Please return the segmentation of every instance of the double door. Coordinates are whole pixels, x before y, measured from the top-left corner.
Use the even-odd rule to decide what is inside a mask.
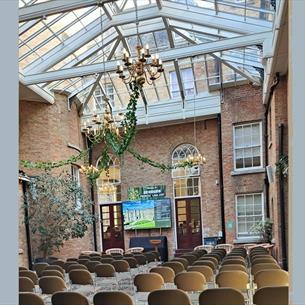
[[[175,203],[176,207],[176,229],[177,235],[178,249],[191,249],[197,246],[202,244],[201,213],[200,202],[200,198],[188,198],[186,199],[176,199]]]
[[[120,248],[124,249],[124,234],[122,208],[122,204],[109,204],[100,206],[101,217],[102,223],[101,222],[102,231],[102,235],[103,249],[104,251],[110,248]]]

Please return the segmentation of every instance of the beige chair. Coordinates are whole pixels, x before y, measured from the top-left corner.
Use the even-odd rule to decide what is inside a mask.
[[[134,248],[130,248],[125,251],[125,254],[136,253],[143,253],[144,249],[143,247],[132,247]]]
[[[223,265],[219,270],[219,272],[226,271],[236,270],[245,271],[243,272],[247,273],[247,268],[245,266],[238,264],[230,264],[226,265]]]
[[[285,271],[280,269],[270,269],[268,270],[263,270],[256,273],[254,277],[254,281],[256,284],[258,289],[263,287],[270,286],[288,286],[289,284],[289,279],[288,272]]]
[[[188,254],[189,255],[182,255],[181,258],[183,258],[187,260],[189,264],[190,265],[191,265],[198,259],[197,256]]]
[[[177,274],[174,279],[174,282],[178,289],[180,289],[187,292],[191,292],[200,291],[204,290],[206,284],[206,280],[205,276],[201,273],[196,271],[187,271],[189,272],[185,272]]]
[[[219,287],[232,288],[242,291],[246,291],[248,287],[249,278],[248,274],[242,271],[238,270],[235,270],[231,271],[223,271],[217,274],[216,279],[216,283]]]
[[[96,261],[100,262],[102,258],[101,256],[90,256],[90,261]]]
[[[216,269],[215,263],[209,260],[196,260],[198,261],[194,262],[193,266],[198,266],[196,265],[202,266],[206,266],[210,267],[213,271]]]
[[[234,259],[241,260],[242,262],[246,262],[245,261],[244,257],[243,257],[239,255],[228,255],[224,257],[223,261]]]
[[[92,273],[96,272],[95,271],[95,267],[100,264],[102,264],[98,261],[90,261],[86,264],[86,268],[87,267],[89,272]]]
[[[183,264],[185,269],[187,269],[187,268],[190,264],[188,260],[185,258],[177,257],[179,258],[175,258],[169,261],[177,261]]]
[[[207,259],[208,259],[214,262],[215,266],[217,266],[221,260],[221,255],[217,253],[212,254],[212,253],[207,254],[209,255],[204,255],[204,256],[200,258],[200,260]]]
[[[81,265],[77,262],[79,261],[68,261],[70,262],[65,262],[64,265],[63,269],[68,273],[69,271],[69,267],[72,265],[76,265],[74,264]]]
[[[64,269],[61,267],[57,265],[50,265],[48,266],[44,269],[44,271],[49,270],[56,270],[62,273],[63,276],[65,273]]]
[[[96,277],[115,277],[115,271],[116,273],[114,266],[110,264],[98,264],[100,265],[96,265],[95,270]]]
[[[253,266],[257,264],[266,263],[276,263],[277,265],[277,261],[272,257],[267,257],[269,258],[255,258],[251,263],[252,267]]]
[[[100,259],[100,263],[105,264],[110,264],[115,260],[111,257],[103,257]]]
[[[116,272],[129,272],[130,270],[129,263],[125,260],[116,260],[111,263],[114,267]]]
[[[43,270],[48,266],[50,265],[47,263],[37,263],[33,265],[33,270],[37,273],[38,277],[40,277]]]
[[[274,286],[272,287],[265,287],[258,289],[255,293],[253,297],[253,304],[258,305],[288,305],[288,286]]]
[[[64,269],[65,269],[64,266],[65,266],[65,262],[63,260],[59,259],[55,261],[49,264],[52,265],[57,265],[63,268]]]
[[[61,279],[65,279],[63,274],[60,271],[56,270],[45,270],[41,273],[41,277],[46,276],[57,276],[63,278]]]
[[[29,270],[23,270],[19,271],[19,276],[22,277],[27,277],[31,279],[35,286],[36,285],[38,284],[38,278],[37,274],[33,271]]]
[[[267,254],[255,254],[251,256],[250,259],[251,263],[254,259],[269,258],[273,258],[271,255]]]
[[[148,273],[144,274],[137,274],[134,279],[134,284],[136,287],[138,292],[151,292],[151,291],[160,289],[163,287],[164,283],[163,277],[159,274],[155,273]]]
[[[33,292],[35,287],[35,286],[32,280],[28,277],[19,277],[19,292]]]
[[[19,295],[19,305],[44,305],[44,302],[42,298],[38,295],[34,293],[30,292],[20,292]]]
[[[85,285],[93,285],[93,280],[91,275],[89,271],[87,270],[71,270],[69,273],[69,278],[72,284]]]
[[[90,260],[90,256],[89,255],[85,255],[81,254],[81,256],[80,254],[78,259],[85,259]]]
[[[86,265],[90,260],[91,259],[83,258],[82,259],[78,259],[77,263],[78,261],[78,263],[86,266]]]
[[[19,266],[19,271],[23,270],[27,271],[25,270],[28,270],[28,268],[21,266]]]
[[[129,268],[133,269],[138,268],[138,263],[136,259],[132,257],[127,257],[123,259],[125,260],[123,261],[125,261],[129,264]]]
[[[136,260],[138,265],[141,266],[145,266],[147,264],[147,260],[145,256],[144,255],[139,253],[135,253],[134,256],[134,257]]]
[[[120,248],[110,248],[112,249],[108,249],[104,252],[108,255],[117,254],[123,255],[124,254],[124,250]]]
[[[198,245],[200,246],[196,246],[193,250],[195,251],[200,250],[204,250],[208,253],[210,253],[214,248],[214,246],[212,245]]]
[[[69,266],[67,272],[68,270],[68,273],[73,270],[87,270],[89,269],[85,266],[80,264],[73,264]]]
[[[226,251],[226,253],[230,253],[234,247],[232,244],[217,244],[215,247],[215,249],[225,249]]]
[[[208,266],[201,265],[197,265],[195,266],[189,266],[187,269],[188,273],[190,271],[195,271],[199,272],[204,275],[205,278],[207,282],[213,282],[214,280],[214,274],[212,268],[211,268]]]
[[[164,289],[160,290],[156,290],[151,292],[148,296],[148,305],[191,305],[191,302],[189,296],[183,291],[179,289]],[[111,304],[109,305],[113,305],[115,304]]]
[[[235,259],[231,258],[233,259],[228,259],[223,261],[222,264],[222,266],[227,265],[237,264],[242,265],[245,267],[246,267],[246,264],[244,260],[236,259]]]
[[[71,305],[69,304],[76,305],[89,305],[89,301],[88,300],[83,294],[76,292],[65,291],[63,292],[57,292],[53,294],[51,299],[52,303],[52,305]]]
[[[172,283],[174,282],[175,274],[174,270],[172,268],[164,266],[160,266],[158,267],[152,268],[151,267],[150,272],[156,273],[162,276],[164,283]]]
[[[254,276],[257,272],[264,270],[273,269],[281,269],[279,265],[274,263],[263,263],[261,264],[257,264],[253,266],[252,266],[251,270],[251,274]]]
[[[143,253],[143,256],[144,254],[146,258],[148,262],[149,263],[157,261],[156,260],[156,256],[152,253]]]
[[[77,262],[78,260],[78,258],[72,257],[66,259],[67,262],[72,261],[73,261]]]
[[[199,299],[199,305],[244,305],[245,303],[244,297],[241,292],[235,289],[231,288],[214,288],[205,290],[200,294]]]
[[[182,263],[175,261],[168,261],[170,262],[166,262],[161,265],[164,266],[172,268],[175,273],[175,275],[176,275],[181,272],[185,271],[185,269]]]
[[[133,305],[133,301],[131,297],[126,293],[121,291],[111,291],[105,292],[107,291],[103,292],[99,292],[94,295],[93,300],[93,304],[96,305]]]
[[[66,290],[66,286],[65,282],[61,277],[55,276],[44,276],[39,279],[39,287],[40,287],[43,294],[52,294],[59,291],[63,291]]]

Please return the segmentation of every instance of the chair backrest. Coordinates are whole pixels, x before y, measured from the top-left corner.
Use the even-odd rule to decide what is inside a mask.
[[[41,273],[41,277],[46,276],[57,276],[62,278],[63,280],[64,278],[64,276],[60,271],[56,270],[45,270]]]
[[[99,292],[94,295],[93,300],[93,304],[96,305],[133,305],[133,301],[131,297],[126,293],[121,291],[102,291],[104,292]]]
[[[251,274],[254,275],[258,272],[263,270],[274,269],[281,269],[281,268],[278,264],[274,263],[260,263],[262,264],[257,264],[251,267]]]
[[[42,298],[38,295],[32,292],[20,292],[19,295],[19,305],[44,305],[44,302]]]
[[[65,282],[61,277],[55,276],[44,276],[39,279],[39,287],[40,287],[43,294],[52,294],[59,291],[63,291],[67,289],[66,288]]]
[[[243,272],[247,273],[247,270],[245,266],[238,264],[230,264],[226,265],[223,265],[219,270],[219,272],[224,271],[236,270],[245,271]]]
[[[136,259],[133,257],[127,257],[123,259],[129,264],[129,268],[136,268],[138,267],[138,263]]]
[[[195,252],[199,254],[199,258],[200,257],[208,253],[205,249],[199,249],[192,251]]]
[[[88,268],[84,265],[79,264],[77,263],[78,264],[73,264],[69,266],[67,272],[68,270],[68,273],[73,270],[88,270]]]
[[[64,265],[63,270],[64,268],[65,272],[69,272],[69,270],[70,266],[75,265],[81,265],[77,262],[79,261],[67,261],[69,262],[65,262]]]
[[[81,256],[80,254],[78,259],[86,259],[90,260],[90,256],[89,255],[85,255],[81,254]]]
[[[203,256],[198,260],[208,260],[214,263],[215,267],[217,267],[219,262],[218,263],[218,258],[217,258],[213,256],[203,255],[205,256]]]
[[[183,265],[186,270],[189,265],[190,265],[188,260],[185,258],[178,257],[171,260],[172,261],[177,261],[183,264]]]
[[[219,264],[222,259],[222,254],[220,253],[214,252],[210,252],[212,253],[209,253],[203,256],[202,258],[208,258],[212,259],[215,263],[217,265]]]
[[[231,258],[233,259],[228,259],[223,261],[222,263],[222,267],[224,265],[239,264],[242,265],[246,267],[246,264],[244,260],[237,259]]]
[[[243,257],[239,255],[228,255],[224,257],[223,261],[234,259],[235,260],[241,260],[239,261],[245,262],[245,261],[244,257]]]
[[[192,266],[206,266],[210,267],[213,271],[216,269],[214,262],[213,262],[209,260],[198,260],[192,264],[194,265]]]
[[[261,258],[254,258],[251,263],[252,265],[253,266],[257,264],[266,263],[277,263],[277,262],[274,258],[270,256],[271,257]]]
[[[108,249],[104,252],[107,254],[119,254],[123,255],[124,254],[124,250],[120,248],[110,248],[112,249]]]
[[[72,284],[87,285],[91,285],[93,284],[93,280],[89,271],[87,270],[71,270],[69,273],[69,277],[71,281]]]
[[[148,296],[148,305],[191,305],[191,303],[190,299],[187,294],[183,291],[179,289],[163,289],[161,290],[156,290],[151,292]]]
[[[111,263],[114,267],[116,272],[129,272],[130,269],[129,264],[126,260],[116,260]]]
[[[97,252],[93,252],[95,253],[91,253],[90,252],[89,257],[101,257],[101,254]]]
[[[50,265],[47,263],[37,263],[33,265],[33,270],[37,273],[38,277],[40,277],[43,270],[48,266]]]
[[[162,266],[166,266],[172,268],[175,273],[176,276],[179,273],[184,271],[185,269],[182,263],[175,261],[168,261],[170,262],[166,262],[162,264]]]
[[[61,267],[57,265],[50,265],[48,266],[44,269],[44,271],[49,270],[56,270],[62,273],[63,276],[65,273],[64,269]]]
[[[143,253],[144,249],[143,247],[134,247],[127,249],[125,252],[125,254],[134,253]]]
[[[247,290],[247,287],[249,280],[248,274],[242,271],[238,270],[233,270],[231,271],[223,271],[217,274],[216,278],[216,282],[220,288],[221,287],[232,288],[244,291]]]
[[[184,291],[201,291],[203,290],[206,283],[206,279],[204,275],[201,273],[197,271],[187,271],[189,272],[185,272],[177,274],[174,279],[174,282],[178,289],[180,289]]]
[[[21,266],[19,266],[19,271],[24,270],[30,270],[28,268]]]
[[[100,262],[102,258],[101,256],[90,256],[90,261],[96,261]]]
[[[120,254],[112,254],[112,258],[115,260],[119,260],[123,259],[124,256]]]
[[[244,305],[245,300],[244,299],[243,294],[239,291],[233,288],[214,288],[205,290],[200,294],[199,299],[199,305]]]
[[[138,265],[146,265],[147,261],[147,259],[145,255],[137,253],[136,254],[135,252],[134,257],[137,261]]]
[[[257,305],[288,305],[288,286],[274,286],[272,287],[265,287],[258,289],[255,293],[253,297],[253,303]]]
[[[190,265],[194,264],[192,263],[194,262],[198,259],[197,256],[188,254],[189,255],[182,255],[181,258],[183,258],[187,260],[189,264]]]
[[[270,258],[274,258],[270,255],[268,254],[253,254],[250,258],[251,263],[254,259],[255,259],[268,258],[266,259]]]
[[[76,292],[66,291],[62,291],[64,292],[57,292],[53,294],[51,299],[52,303],[52,305],[66,305],[70,304],[77,305],[89,305],[89,301],[88,300],[83,294]]]
[[[147,273],[143,274],[137,274],[134,279],[134,284],[136,287],[138,292],[150,292],[154,290],[160,289],[163,287],[164,283],[163,277],[159,274],[155,273]]]
[[[215,249],[219,249],[220,248],[225,249],[227,253],[231,252],[231,250],[235,247],[231,244],[217,244],[215,247]]]
[[[194,266],[189,266],[187,269],[188,273],[190,271],[195,271],[199,272],[204,275],[205,278],[207,282],[213,282],[214,278],[214,276],[213,269],[208,266],[200,265],[192,265]]]
[[[89,261],[88,263],[87,261],[86,267],[87,267],[89,272],[92,273],[96,272],[95,271],[95,267],[100,264],[102,264],[98,261]]]
[[[19,292],[33,292],[33,291],[35,287],[35,286],[32,280],[28,277],[19,277]]]
[[[68,262],[69,261],[73,261],[77,262],[78,260],[78,258],[72,257],[68,258],[65,260]]]
[[[78,259],[78,263],[86,266],[86,264],[91,260],[87,258],[81,258],[83,259]]]
[[[97,277],[115,277],[115,269],[113,265],[109,264],[100,264],[95,266],[95,273]]]
[[[19,276],[22,277],[27,277],[31,279],[35,286],[36,285],[38,284],[38,278],[37,274],[33,271],[29,270],[23,270],[19,271]]]
[[[169,267],[163,266],[159,266],[150,269],[150,272],[156,273],[162,276],[163,279],[165,283],[173,283],[174,281],[175,273],[173,269]]]
[[[207,253],[211,252],[214,248],[214,246],[212,245],[198,245],[200,246],[196,246],[193,250],[195,251],[199,250],[203,250],[207,251]]]
[[[154,262],[156,259],[155,255],[152,253],[143,253],[143,256],[144,254],[146,258],[149,264],[149,262]]]
[[[268,286],[288,286],[289,284],[289,279],[288,272],[285,271],[280,269],[270,269],[266,270],[263,270],[256,273],[254,277],[254,281],[258,287],[256,288],[260,288]]]
[[[115,260],[111,257],[103,257],[100,259],[100,263],[105,264],[109,264],[113,262]]]
[[[57,265],[62,267],[63,269],[65,265],[65,262],[63,260],[59,259],[58,260],[51,262],[50,265]]]

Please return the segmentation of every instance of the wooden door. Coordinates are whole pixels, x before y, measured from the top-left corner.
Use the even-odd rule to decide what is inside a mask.
[[[200,202],[200,198],[188,198],[186,199],[176,199],[176,216],[177,240],[179,249],[191,249],[197,246],[202,244],[201,216]]]
[[[120,248],[124,249],[124,230],[123,225],[122,204],[109,204],[105,205],[101,205],[100,207],[102,224],[101,222],[102,232],[103,249],[104,251],[110,248]]]

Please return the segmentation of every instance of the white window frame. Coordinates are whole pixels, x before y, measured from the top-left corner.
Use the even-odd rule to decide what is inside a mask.
[[[180,73],[183,84],[184,89],[185,93],[187,92],[187,90],[191,89],[193,90],[193,94],[185,94],[186,95],[185,98],[189,98],[194,96],[195,95],[196,95],[195,76],[192,67],[188,67],[186,68],[180,69]],[[181,94],[180,93],[178,81],[177,75],[175,70],[169,72],[170,84],[170,89],[171,97],[172,99],[176,99],[180,98]],[[186,70],[190,70],[193,78],[193,88],[185,88],[184,82],[186,81],[183,78],[183,71],[185,71]],[[179,91],[175,90],[174,92],[173,87],[172,76],[170,75],[176,75],[178,90]],[[173,96],[173,92],[176,93],[178,92],[178,96]]]
[[[106,95],[109,99],[112,104],[114,103],[114,92],[115,94],[114,86],[110,83],[109,83],[105,85]],[[111,90],[113,91],[111,93],[109,89],[109,88],[112,88]]]
[[[262,127],[262,123],[261,121],[258,121],[254,122],[242,123],[234,125],[233,126],[233,155],[234,171],[238,172],[247,171],[255,169],[261,169],[264,167],[263,162],[264,162],[263,157],[263,150]],[[260,146],[261,148],[260,153],[261,165],[259,166],[248,167],[240,168],[236,168],[236,150],[237,148],[235,146],[235,130],[237,127],[244,126],[249,126],[254,124],[259,124],[260,136]]]
[[[250,239],[257,239],[261,237],[257,235],[239,236],[238,227],[238,217],[237,202],[237,198],[240,196],[246,196],[261,195],[262,213],[262,221],[266,220],[265,219],[265,206],[264,201],[265,203],[264,196],[264,192],[255,192],[251,193],[237,194],[235,196],[235,224],[236,222],[235,229],[235,235],[237,240]]]
[[[96,89],[93,94],[94,98],[95,108],[96,111],[98,112],[102,111],[103,107],[102,98],[103,96],[101,88],[96,88]],[[100,92],[100,94],[96,95],[97,90],[101,91]],[[100,102],[99,100],[100,98]]]
[[[76,181],[78,187],[81,187],[80,176],[80,170],[79,166],[75,164],[71,164],[71,174],[73,181]],[[82,208],[82,202],[78,199],[80,198],[75,198],[75,201],[76,209],[79,210]]]

